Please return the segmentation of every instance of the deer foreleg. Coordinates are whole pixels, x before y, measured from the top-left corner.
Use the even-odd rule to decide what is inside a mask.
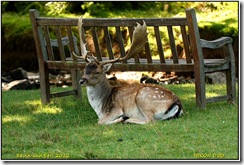
[[[113,119],[113,120],[105,118],[101,118],[98,123],[99,124],[112,124],[119,123],[123,121],[124,121],[123,117],[118,117],[120,118]]]
[[[141,124],[145,124],[150,122],[150,120],[146,119],[142,119],[132,118],[128,118],[128,119],[124,121],[124,123],[128,123]]]
[[[98,124],[113,124],[122,122],[126,120],[127,119],[129,118],[125,116],[124,115],[124,114],[122,110],[116,110],[118,109],[114,110],[113,110],[108,114],[99,119]]]

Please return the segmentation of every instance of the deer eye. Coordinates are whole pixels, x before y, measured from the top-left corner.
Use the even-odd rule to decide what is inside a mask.
[[[100,71],[98,71],[94,73],[97,75],[100,74]]]

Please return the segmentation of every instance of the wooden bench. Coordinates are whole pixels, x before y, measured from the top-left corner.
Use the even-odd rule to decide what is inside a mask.
[[[133,18],[84,18],[82,29],[86,35],[82,37],[84,41],[90,40],[93,42],[88,42],[88,51],[91,46],[96,50],[89,50],[94,51],[98,60],[112,59],[116,56],[112,46],[117,45],[121,56],[125,56],[127,50],[125,41],[130,41],[136,22],[142,24],[143,19],[146,22],[149,33],[148,38],[151,36],[155,37],[154,41],[148,39],[145,49],[141,54],[123,63],[115,63],[112,68],[113,71],[152,71],[175,72],[194,72],[195,78],[195,90],[197,107],[206,108],[206,103],[224,100],[230,100],[234,102],[236,98],[235,63],[234,53],[232,47],[232,39],[229,37],[224,37],[211,41],[207,41],[200,38],[195,10],[193,9],[186,9],[186,17],[174,18],[145,18],[141,19]],[[78,34],[78,18],[57,18],[43,17],[39,16],[39,12],[32,8],[29,12],[33,30],[39,65],[41,92],[41,99],[44,104],[49,103],[51,98],[72,95],[81,96],[81,87],[78,82],[80,78],[80,72],[85,67],[85,63],[77,59],[71,52],[80,53],[79,48],[77,46],[79,41]],[[215,72],[217,71],[226,71],[227,89],[227,95],[210,98],[206,98],[205,80],[205,73],[210,72]],[[72,78],[73,90],[56,93],[50,93],[49,76],[49,69],[71,70]],[[225,58],[221,59],[203,59],[202,48],[216,49],[221,47],[226,47],[228,51],[225,54]],[[176,47],[176,35],[181,39],[186,58],[179,58]],[[165,45],[165,36],[168,36],[168,44],[171,51],[172,58],[166,58]],[[152,52],[156,52],[158,59],[152,58]],[[178,32],[175,36],[174,28],[178,28]],[[109,32],[115,30],[115,37]],[[152,42],[155,42],[156,48],[152,46]],[[108,55],[104,58],[104,52]],[[124,35],[126,31],[128,35]],[[101,44],[101,39],[104,42]],[[164,28],[165,32],[162,32]]]

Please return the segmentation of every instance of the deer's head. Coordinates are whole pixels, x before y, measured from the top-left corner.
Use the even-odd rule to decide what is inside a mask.
[[[102,65],[96,62],[89,62],[84,69],[84,74],[80,80],[80,84],[86,85],[89,86],[93,86],[97,84],[105,79],[106,79],[105,73],[109,70],[112,65],[113,64],[108,64]]]

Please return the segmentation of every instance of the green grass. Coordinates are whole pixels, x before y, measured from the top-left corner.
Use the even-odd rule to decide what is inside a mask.
[[[196,106],[194,96],[194,85],[189,84],[183,85],[167,85],[166,87],[172,90],[179,96],[183,103],[185,113],[181,118],[167,121],[160,121],[144,125],[127,124],[101,125],[97,125],[97,117],[95,113],[91,108],[86,98],[85,89],[83,89],[83,99],[78,99],[72,96],[52,99],[51,103],[47,105],[41,105],[39,90],[27,91],[12,91],[2,92],[2,159],[164,159],[239,159],[238,140],[238,107],[224,102],[220,102],[208,104],[206,110],[199,110]],[[219,85],[212,86],[208,85],[208,94],[216,96],[217,90],[223,91],[223,86]],[[61,90],[58,87],[51,90]]]

